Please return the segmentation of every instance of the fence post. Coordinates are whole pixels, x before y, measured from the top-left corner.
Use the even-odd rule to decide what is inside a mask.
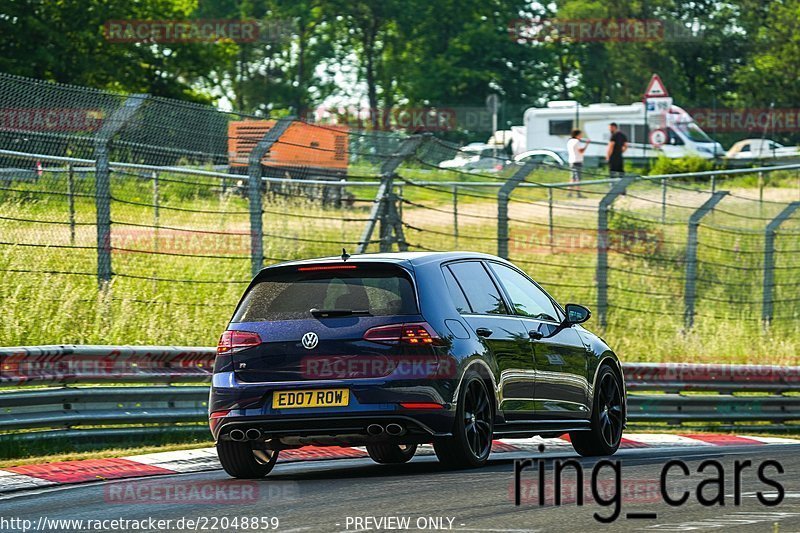
[[[459,246],[459,239],[458,216],[458,185],[453,185],[453,215],[454,233],[455,247],[458,248]]]
[[[359,241],[356,252],[360,254],[365,253],[372,237],[375,227],[379,222],[380,252],[391,251],[392,242],[396,239],[401,250],[407,249],[402,229],[402,221],[398,212],[396,203],[397,197],[393,192],[394,185],[393,181],[396,175],[396,171],[403,161],[415,153],[425,136],[414,135],[406,138],[400,146],[397,152],[383,162],[380,169],[381,183],[375,197],[366,226]],[[392,238],[392,230],[396,232]]]
[[[135,114],[149,96],[145,94],[135,94],[129,96],[122,105],[102,124],[95,137],[94,141],[96,189],[95,193],[97,236],[97,272],[99,285],[103,288],[112,278],[111,252],[111,229],[110,206],[111,195],[110,186],[110,166],[109,146],[113,137]]]
[[[789,203],[767,226],[765,232],[764,265],[763,292],[762,317],[766,326],[770,323],[773,317],[774,291],[774,245],[775,235],[780,225],[796,211],[800,206],[800,201]]]
[[[159,209],[160,196],[159,191],[159,176],[158,171],[152,171],[153,189],[153,193],[154,215],[154,224],[157,228],[159,225],[160,214]]]
[[[403,217],[403,208],[404,188],[402,183],[398,185],[398,197],[399,201],[398,206],[398,214],[401,221]]]
[[[607,295],[608,283],[608,215],[611,206],[617,197],[625,193],[626,189],[635,178],[631,176],[624,176],[614,183],[609,191],[601,200],[598,207],[597,250],[596,280],[597,284],[597,315],[599,325],[604,329],[607,324],[607,313],[608,299]]]
[[[548,190],[548,218],[549,240],[549,245],[551,252],[554,244],[554,231],[553,208],[553,189],[551,186]]]
[[[693,212],[689,219],[686,254],[685,302],[685,310],[684,315],[685,329],[690,330],[693,324],[696,294],[697,257],[698,237],[698,230],[700,222],[728,193],[728,191],[715,191],[708,200]]]
[[[68,166],[68,179],[67,183],[68,189],[68,205],[69,213],[70,235],[70,244],[74,246],[75,244],[75,236],[76,231],[75,224],[75,215],[74,192],[74,167],[71,162]]]
[[[263,138],[258,142],[250,153],[248,159],[248,197],[250,224],[251,256],[251,273],[254,278],[263,267],[263,223],[262,216],[263,212],[262,197],[262,160],[269,151],[274,143],[283,135],[295,119],[291,116],[279,119],[265,134]]]
[[[389,192],[384,203],[383,213],[380,219],[380,230],[381,238],[379,246],[381,252],[392,252],[392,243],[397,242],[399,251],[407,251],[408,245],[405,239],[402,224],[402,212],[397,208],[400,203],[398,196],[395,192],[395,185],[392,183],[389,188]]]
[[[160,218],[159,205],[160,201],[159,186],[158,180],[159,176],[158,171],[152,171],[151,176],[153,183],[153,199],[154,213],[153,211],[154,219],[154,244],[153,248],[157,253],[159,250],[159,232]]]
[[[662,194],[661,219],[661,223],[664,224],[666,217],[666,211],[667,189],[667,182],[666,178],[661,179]]]
[[[497,255],[502,258],[508,259],[509,228],[508,205],[511,193],[535,168],[539,163],[529,160],[512,175],[503,185],[498,191],[497,210],[498,215],[497,230]]]

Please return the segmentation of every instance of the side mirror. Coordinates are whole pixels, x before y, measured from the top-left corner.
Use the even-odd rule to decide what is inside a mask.
[[[580,324],[586,322],[591,317],[591,313],[589,309],[581,305],[575,304],[568,304],[565,306],[566,316],[565,322],[567,325]]]

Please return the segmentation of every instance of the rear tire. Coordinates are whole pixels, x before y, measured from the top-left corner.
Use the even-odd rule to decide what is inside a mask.
[[[278,451],[260,450],[253,449],[249,442],[239,442],[228,440],[219,440],[216,445],[219,460],[223,468],[230,476],[241,479],[257,479],[265,477],[273,469],[278,457]]]
[[[377,463],[382,464],[400,464],[405,463],[411,460],[416,452],[417,448],[417,444],[402,445],[379,443],[377,444],[369,444],[365,447],[371,459]]]
[[[609,366],[605,365],[600,368],[594,393],[593,408],[591,418],[591,429],[587,431],[576,431],[570,433],[570,439],[576,452],[582,456],[602,456],[613,455],[619,447],[621,440],[624,422],[623,399],[620,381],[616,373]]]
[[[441,439],[434,442],[434,448],[436,455],[441,463],[452,468],[475,468],[485,465],[491,451],[494,415],[491,400],[483,380],[477,374],[469,374],[464,379],[459,395],[452,437]]]

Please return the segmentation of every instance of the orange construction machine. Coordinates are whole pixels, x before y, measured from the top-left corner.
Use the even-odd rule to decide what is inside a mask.
[[[348,128],[340,126],[322,126],[296,121],[291,124],[286,131],[263,158],[262,163],[269,173],[277,177],[286,177],[299,178],[321,176],[340,177],[346,175],[348,166]],[[276,120],[246,120],[229,122],[228,131],[228,143],[229,165],[234,173],[246,173],[249,155],[255,146],[275,124]]]

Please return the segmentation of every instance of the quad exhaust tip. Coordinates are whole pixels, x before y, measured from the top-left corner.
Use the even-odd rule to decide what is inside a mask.
[[[384,433],[384,427],[378,424],[370,424],[367,428],[367,433],[371,436],[378,436]]]
[[[245,440],[246,440],[246,436],[245,432],[240,429],[234,429],[230,431],[229,435],[232,441],[241,442]]]
[[[248,440],[256,440],[260,439],[262,435],[260,430],[253,428],[246,430],[245,435]]]
[[[388,435],[395,436],[399,436],[403,435],[406,431],[404,427],[399,424],[395,423],[391,423],[386,426],[385,430]]]

